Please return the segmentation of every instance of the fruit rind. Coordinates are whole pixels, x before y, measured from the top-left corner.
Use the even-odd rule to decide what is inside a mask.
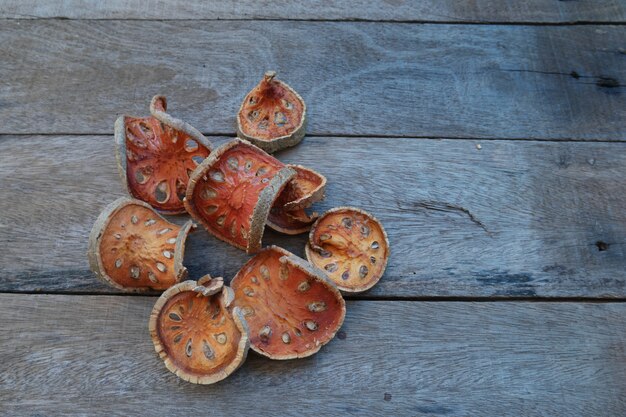
[[[161,216],[148,204],[140,200],[125,197],[121,197],[107,205],[99,215],[93,226],[89,236],[88,250],[87,252],[90,268],[102,282],[124,292],[137,293],[155,290],[149,287],[126,287],[121,285],[111,278],[105,271],[100,251],[100,244],[104,233],[115,213],[129,205],[136,205],[144,207],[155,213],[159,218],[175,227],[180,229],[176,238],[174,258],[174,273],[176,282],[179,282],[187,276],[187,269],[182,265],[186,239],[191,229],[195,227],[192,221],[187,221],[182,227],[169,222]]]
[[[284,82],[274,78],[275,72],[272,76],[272,81],[280,84],[281,86],[295,95],[302,105],[303,109],[300,124],[291,134],[278,137],[267,140],[255,137],[244,133],[240,118],[245,106],[247,97],[249,93],[247,93],[237,113],[237,136],[252,143],[258,147],[269,153],[273,153],[286,148],[294,146],[301,142],[305,135],[307,120],[307,111],[306,104],[303,99],[294,89]],[[273,73],[271,71],[265,75]],[[257,84],[253,89],[259,85]]]
[[[343,212],[355,212],[369,218],[378,224],[381,230],[386,249],[386,255],[383,260],[382,263],[380,276],[376,279],[366,283],[365,285],[355,287],[343,286],[333,280],[333,282],[342,293],[347,294],[351,294],[364,292],[372,288],[382,277],[386,268],[390,254],[390,246],[388,236],[381,222],[373,215],[361,209],[347,206],[343,206],[330,209],[321,215],[312,226],[309,234],[309,238],[305,246],[305,252],[307,260],[313,265],[312,251],[320,248],[313,243],[313,239],[318,226],[323,219],[329,215],[337,214]]]
[[[177,367],[167,355],[165,347],[162,343],[158,333],[158,320],[161,310],[173,296],[182,292],[191,291],[199,285],[198,282],[189,280],[180,283],[166,290],[159,298],[155,304],[150,315],[148,328],[156,351],[159,356],[164,362],[168,370],[187,382],[205,385],[216,383],[224,379],[233,373],[245,362],[250,345],[248,326],[240,309],[236,307],[229,311],[222,297],[220,301],[222,308],[230,312],[235,325],[241,334],[236,353],[235,358],[225,369],[213,374],[202,376],[195,375]],[[224,286],[223,290],[229,287]]]
[[[225,153],[231,149],[242,144],[250,146],[255,146],[244,140],[239,139],[235,139],[214,150],[191,174],[183,203],[188,213],[195,219],[203,225],[208,232],[221,240],[249,253],[254,253],[260,250],[263,233],[269,212],[274,202],[286,185],[297,174],[294,170],[284,167],[279,170],[260,193],[252,214],[250,220],[250,228],[246,246],[241,245],[225,236],[215,233],[205,221],[193,201],[194,191],[198,182]]]
[[[325,273],[303,259],[284,249],[277,246],[272,245],[264,248],[259,254],[266,251],[274,251],[280,254],[280,263],[284,262],[305,272],[310,278],[323,284],[339,302],[340,308],[340,316],[337,324],[335,328],[324,342],[314,346],[306,352],[285,354],[272,354],[260,349],[251,343],[250,348],[257,353],[274,360],[288,360],[308,357],[316,353],[325,345],[333,339],[343,324],[346,312],[345,300],[333,281],[328,278]],[[244,271],[256,260],[252,258],[242,266],[231,282],[231,288],[235,286],[237,280],[242,278],[237,278],[244,275]]]
[[[201,133],[191,125],[166,113],[167,104],[165,96],[157,95],[152,98],[150,105],[150,112],[152,116],[164,124],[169,126],[176,130],[181,131],[188,135],[210,151],[213,149],[213,144]],[[114,128],[115,153],[117,164],[118,172],[124,188],[128,194],[134,198],[136,197],[132,191],[128,182],[127,165],[126,126],[126,118],[133,118],[138,119],[144,116],[138,116],[122,115],[116,119]],[[160,213],[173,215],[185,213],[184,207],[174,210],[167,210],[151,207]]]

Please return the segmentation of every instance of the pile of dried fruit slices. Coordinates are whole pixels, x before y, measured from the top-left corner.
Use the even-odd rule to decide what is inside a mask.
[[[268,153],[298,144],[305,135],[306,107],[302,98],[288,85],[276,79],[274,72],[268,72],[257,86],[246,95],[237,115],[237,138],[215,148],[208,139],[192,126],[168,114],[165,96],[156,96],[151,100],[149,117],[122,116],[115,123],[116,157],[121,178],[131,198],[123,197],[106,206],[95,222],[89,238],[88,256],[91,269],[104,282],[120,290],[131,292],[164,291],[155,304],[149,322],[149,330],[156,350],[168,369],[184,380],[200,384],[211,384],[226,378],[245,361],[249,348],[268,358],[282,360],[310,356],[331,340],[342,325],[347,310],[342,294],[366,291],[376,284],[384,273],[389,255],[389,242],[381,223],[365,211],[350,207],[336,207],[319,216],[306,210],[325,197],[326,177],[310,168],[283,163]],[[187,234],[198,226],[190,219],[180,227],[160,215],[185,213],[217,238],[254,255],[237,273],[227,287],[222,279],[205,275],[196,281],[186,280],[188,270],[182,265]],[[265,226],[288,235],[310,232],[305,249],[307,261],[277,246],[262,247]]]

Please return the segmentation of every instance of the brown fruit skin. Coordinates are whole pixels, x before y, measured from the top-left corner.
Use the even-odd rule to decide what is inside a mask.
[[[210,279],[210,277],[204,277],[197,281],[184,281],[170,288],[161,295],[155,304],[150,316],[148,327],[156,352],[164,362],[167,369],[185,381],[196,384],[209,385],[220,381],[226,378],[234,372],[245,362],[250,345],[249,330],[244,317],[239,308],[230,306],[234,297],[232,289],[223,285],[223,281],[219,283],[211,282],[222,278]],[[196,292],[200,298],[203,291],[209,290],[210,297],[215,296],[220,297],[219,302],[225,314],[229,314],[240,334],[240,338],[234,358],[224,369],[214,373],[196,374],[189,372],[176,365],[173,359],[168,356],[166,347],[159,333],[159,318],[161,311],[174,296],[186,292]],[[216,295],[214,288],[219,288],[221,295]]]
[[[166,113],[167,103],[165,96],[161,95],[155,95],[152,99],[150,105],[150,112],[153,117],[162,123],[178,131],[182,131],[210,151],[213,149],[213,144],[199,131],[189,124]],[[134,198],[138,198],[133,192],[129,183],[127,169],[127,161],[126,157],[127,153],[125,118],[142,118],[138,116],[133,116],[123,115],[118,118],[115,123],[114,128],[115,152],[118,170],[123,185],[128,194]],[[181,201],[180,208],[168,210],[152,207],[160,213],[173,215],[185,213],[185,208]]]
[[[187,270],[182,264],[184,256],[185,244],[186,238],[190,231],[196,227],[192,221],[188,221],[182,226],[172,224],[161,216],[148,204],[142,201],[125,197],[121,197],[116,200],[105,207],[98,217],[90,233],[87,254],[89,262],[90,268],[102,282],[122,291],[132,293],[138,293],[155,290],[150,287],[125,287],[119,284],[106,273],[102,261],[100,251],[100,243],[104,232],[108,225],[110,219],[116,212],[129,205],[136,205],[144,207],[154,212],[155,216],[172,225],[172,228],[179,228],[180,230],[176,239],[174,257],[174,274],[176,282],[179,282],[187,276]]]
[[[337,324],[333,330],[327,334],[327,338],[318,344],[314,344],[309,350],[297,353],[271,353],[256,346],[253,340],[253,332],[259,330],[254,328],[252,320],[247,323],[250,329],[251,349],[259,354],[274,360],[288,360],[308,357],[316,353],[326,344],[332,340],[344,322],[346,311],[345,302],[341,294],[333,282],[321,271],[309,263],[286,250],[276,246],[270,246],[263,249],[257,256],[252,258],[240,269],[231,282],[231,286],[235,291],[235,305],[241,308],[241,302],[245,303],[244,295],[241,295],[239,286],[244,285],[247,277],[246,270],[251,267],[256,263],[257,257],[262,255],[266,252],[274,252],[291,267],[295,268],[309,277],[310,281],[319,283],[328,290],[330,294],[337,302],[339,307]],[[274,275],[273,280],[280,279]]]
[[[300,124],[291,134],[277,137],[268,140],[255,137],[254,135],[245,133],[242,125],[241,118],[249,93],[245,97],[237,114],[237,136],[252,143],[258,147],[269,153],[273,153],[296,145],[301,142],[305,135],[307,120],[307,110],[305,102],[299,94],[292,88],[284,82],[274,79],[275,72],[269,71],[265,73],[265,77],[271,76],[273,82],[278,83],[284,88],[294,94],[301,103],[303,110]]]
[[[355,212],[369,218],[378,224],[382,233],[386,254],[380,267],[381,269],[380,276],[373,280],[368,281],[366,284],[354,287],[346,286],[326,274],[329,278],[343,294],[352,294],[364,292],[372,288],[383,276],[387,265],[390,254],[390,246],[387,234],[381,222],[375,217],[369,213],[361,209],[353,207],[342,206],[331,209],[320,216],[312,226],[309,235],[309,239],[305,246],[305,252],[307,260],[313,265],[323,269],[315,263],[313,253],[315,247],[313,240],[317,229],[320,224],[327,216],[344,212]]]
[[[281,168],[259,195],[253,211],[250,215],[250,228],[246,246],[241,245],[228,237],[217,233],[212,230],[212,225],[207,223],[194,202],[194,192],[197,184],[219,160],[221,156],[232,148],[242,144],[256,148],[248,142],[240,139],[235,139],[214,150],[193,172],[190,178],[184,201],[185,208],[190,215],[204,226],[207,231],[219,239],[249,253],[256,253],[262,248],[262,238],[269,213],[272,206],[286,185],[296,174],[295,170],[285,167]],[[283,164],[277,161],[282,167]]]

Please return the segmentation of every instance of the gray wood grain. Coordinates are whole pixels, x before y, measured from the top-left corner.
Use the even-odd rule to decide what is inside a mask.
[[[279,1],[230,0],[206,1],[199,0],[177,1],[153,0],[116,0],[103,2],[94,0],[72,0],[43,2],[34,0],[5,0],[0,6],[0,17],[9,18],[138,19],[239,19],[360,20],[418,21],[449,22],[565,22],[592,21],[596,22],[613,21],[623,21],[626,17],[626,6],[619,0],[589,0],[567,1],[536,0],[518,1],[482,0],[467,2],[448,0],[397,1],[391,0],[380,2],[372,0],[344,0],[340,1],[314,0],[303,2],[283,0]]]
[[[319,211],[342,205],[352,205],[369,211],[379,218],[388,232],[392,254],[385,276],[366,296],[377,297],[626,297],[626,143],[440,140],[353,138],[307,138],[297,147],[278,154],[279,159],[312,167],[328,177],[327,199],[314,207]],[[5,136],[0,142],[0,291],[65,291],[114,292],[98,282],[88,269],[86,256],[87,236],[101,208],[123,194],[115,166],[112,136]],[[248,258],[243,252],[219,241],[201,230],[190,235],[184,262],[194,279],[208,272],[230,279]],[[306,235],[291,237],[267,231],[263,243],[278,245],[303,256]],[[179,216],[176,221],[183,222],[187,216]],[[214,138],[218,144],[226,138]]]
[[[338,336],[313,357],[292,361],[273,361],[251,354],[244,366],[227,379],[213,386],[198,386],[179,381],[156,356],[146,327],[154,297],[7,295],[0,295],[0,357],[0,402],[3,414],[14,416],[66,415],[70,416],[120,415],[188,416],[204,410],[212,416],[256,415],[305,416],[335,415],[348,416],[620,416],[626,414],[626,321],[626,304],[516,303],[437,303],[353,301],[347,304],[347,318]]]
[[[106,21],[0,20],[0,79],[0,133],[111,133],[114,119],[122,113],[146,114],[149,99],[158,92],[168,96],[171,112],[206,133],[233,133],[236,112],[243,97],[258,81],[265,70],[272,69],[304,96],[309,108],[309,134],[332,135],[523,138],[547,139],[624,140],[626,136],[626,111],[624,41],[626,26],[522,26],[389,24],[354,22],[163,21]]]

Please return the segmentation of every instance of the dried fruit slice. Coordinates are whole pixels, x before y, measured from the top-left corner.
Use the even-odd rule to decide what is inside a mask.
[[[156,351],[164,361],[167,369],[186,381],[199,384],[211,384],[219,381],[230,375],[245,361],[249,347],[248,327],[239,308],[235,307],[230,311],[229,307],[233,299],[232,289],[224,286],[221,278],[205,277],[198,281],[185,281],[165,291],[157,301],[150,316],[149,329]]]
[[[288,211],[276,203],[272,208],[268,217],[267,226],[278,232],[290,235],[295,235],[304,233],[310,230],[311,226],[317,218],[317,213],[307,214],[304,209],[298,209],[294,211]]]
[[[240,138],[248,140],[266,151],[271,153],[298,144],[303,138],[305,133],[306,115],[306,107],[302,98],[288,85],[275,79],[276,73],[268,70],[258,85],[247,94],[237,114],[237,133]]]
[[[383,274],[389,257],[389,242],[385,231],[379,221],[371,215],[359,209],[350,207],[339,207],[330,210],[322,215],[312,227],[306,249],[307,260],[324,271],[342,292],[361,292],[369,289],[379,281]]]
[[[232,280],[231,285],[235,292],[235,305],[241,308],[250,329],[251,346],[253,350],[272,359],[289,359],[306,357],[316,353],[322,346],[332,339],[342,324],[345,316],[345,303],[339,291],[326,277],[323,272],[313,267],[305,261],[283,249],[272,246],[265,249],[247,262]]]
[[[162,290],[169,288],[186,276],[187,270],[182,264],[184,253],[185,241],[190,230],[194,226],[191,221],[186,222],[182,227],[169,222],[160,216],[147,204],[138,200],[123,197],[108,205],[98,217],[90,234],[88,256],[91,269],[105,282],[121,290],[137,292],[153,289]]]
[[[193,173],[190,179],[185,200],[185,207],[192,217],[202,223],[209,232],[218,238],[250,253],[258,251],[261,247],[261,241],[267,217],[274,202],[286,185],[296,174],[294,170],[286,167],[279,161],[246,141],[236,139],[215,150]]]
[[[211,143],[198,131],[188,124],[165,113],[167,100],[162,96],[155,96],[150,104],[151,117],[140,117],[123,116],[117,119],[115,126],[116,153],[120,175],[130,195],[147,203],[163,213],[176,214],[184,212],[183,200],[190,174],[204,158],[208,156],[212,148]]]

